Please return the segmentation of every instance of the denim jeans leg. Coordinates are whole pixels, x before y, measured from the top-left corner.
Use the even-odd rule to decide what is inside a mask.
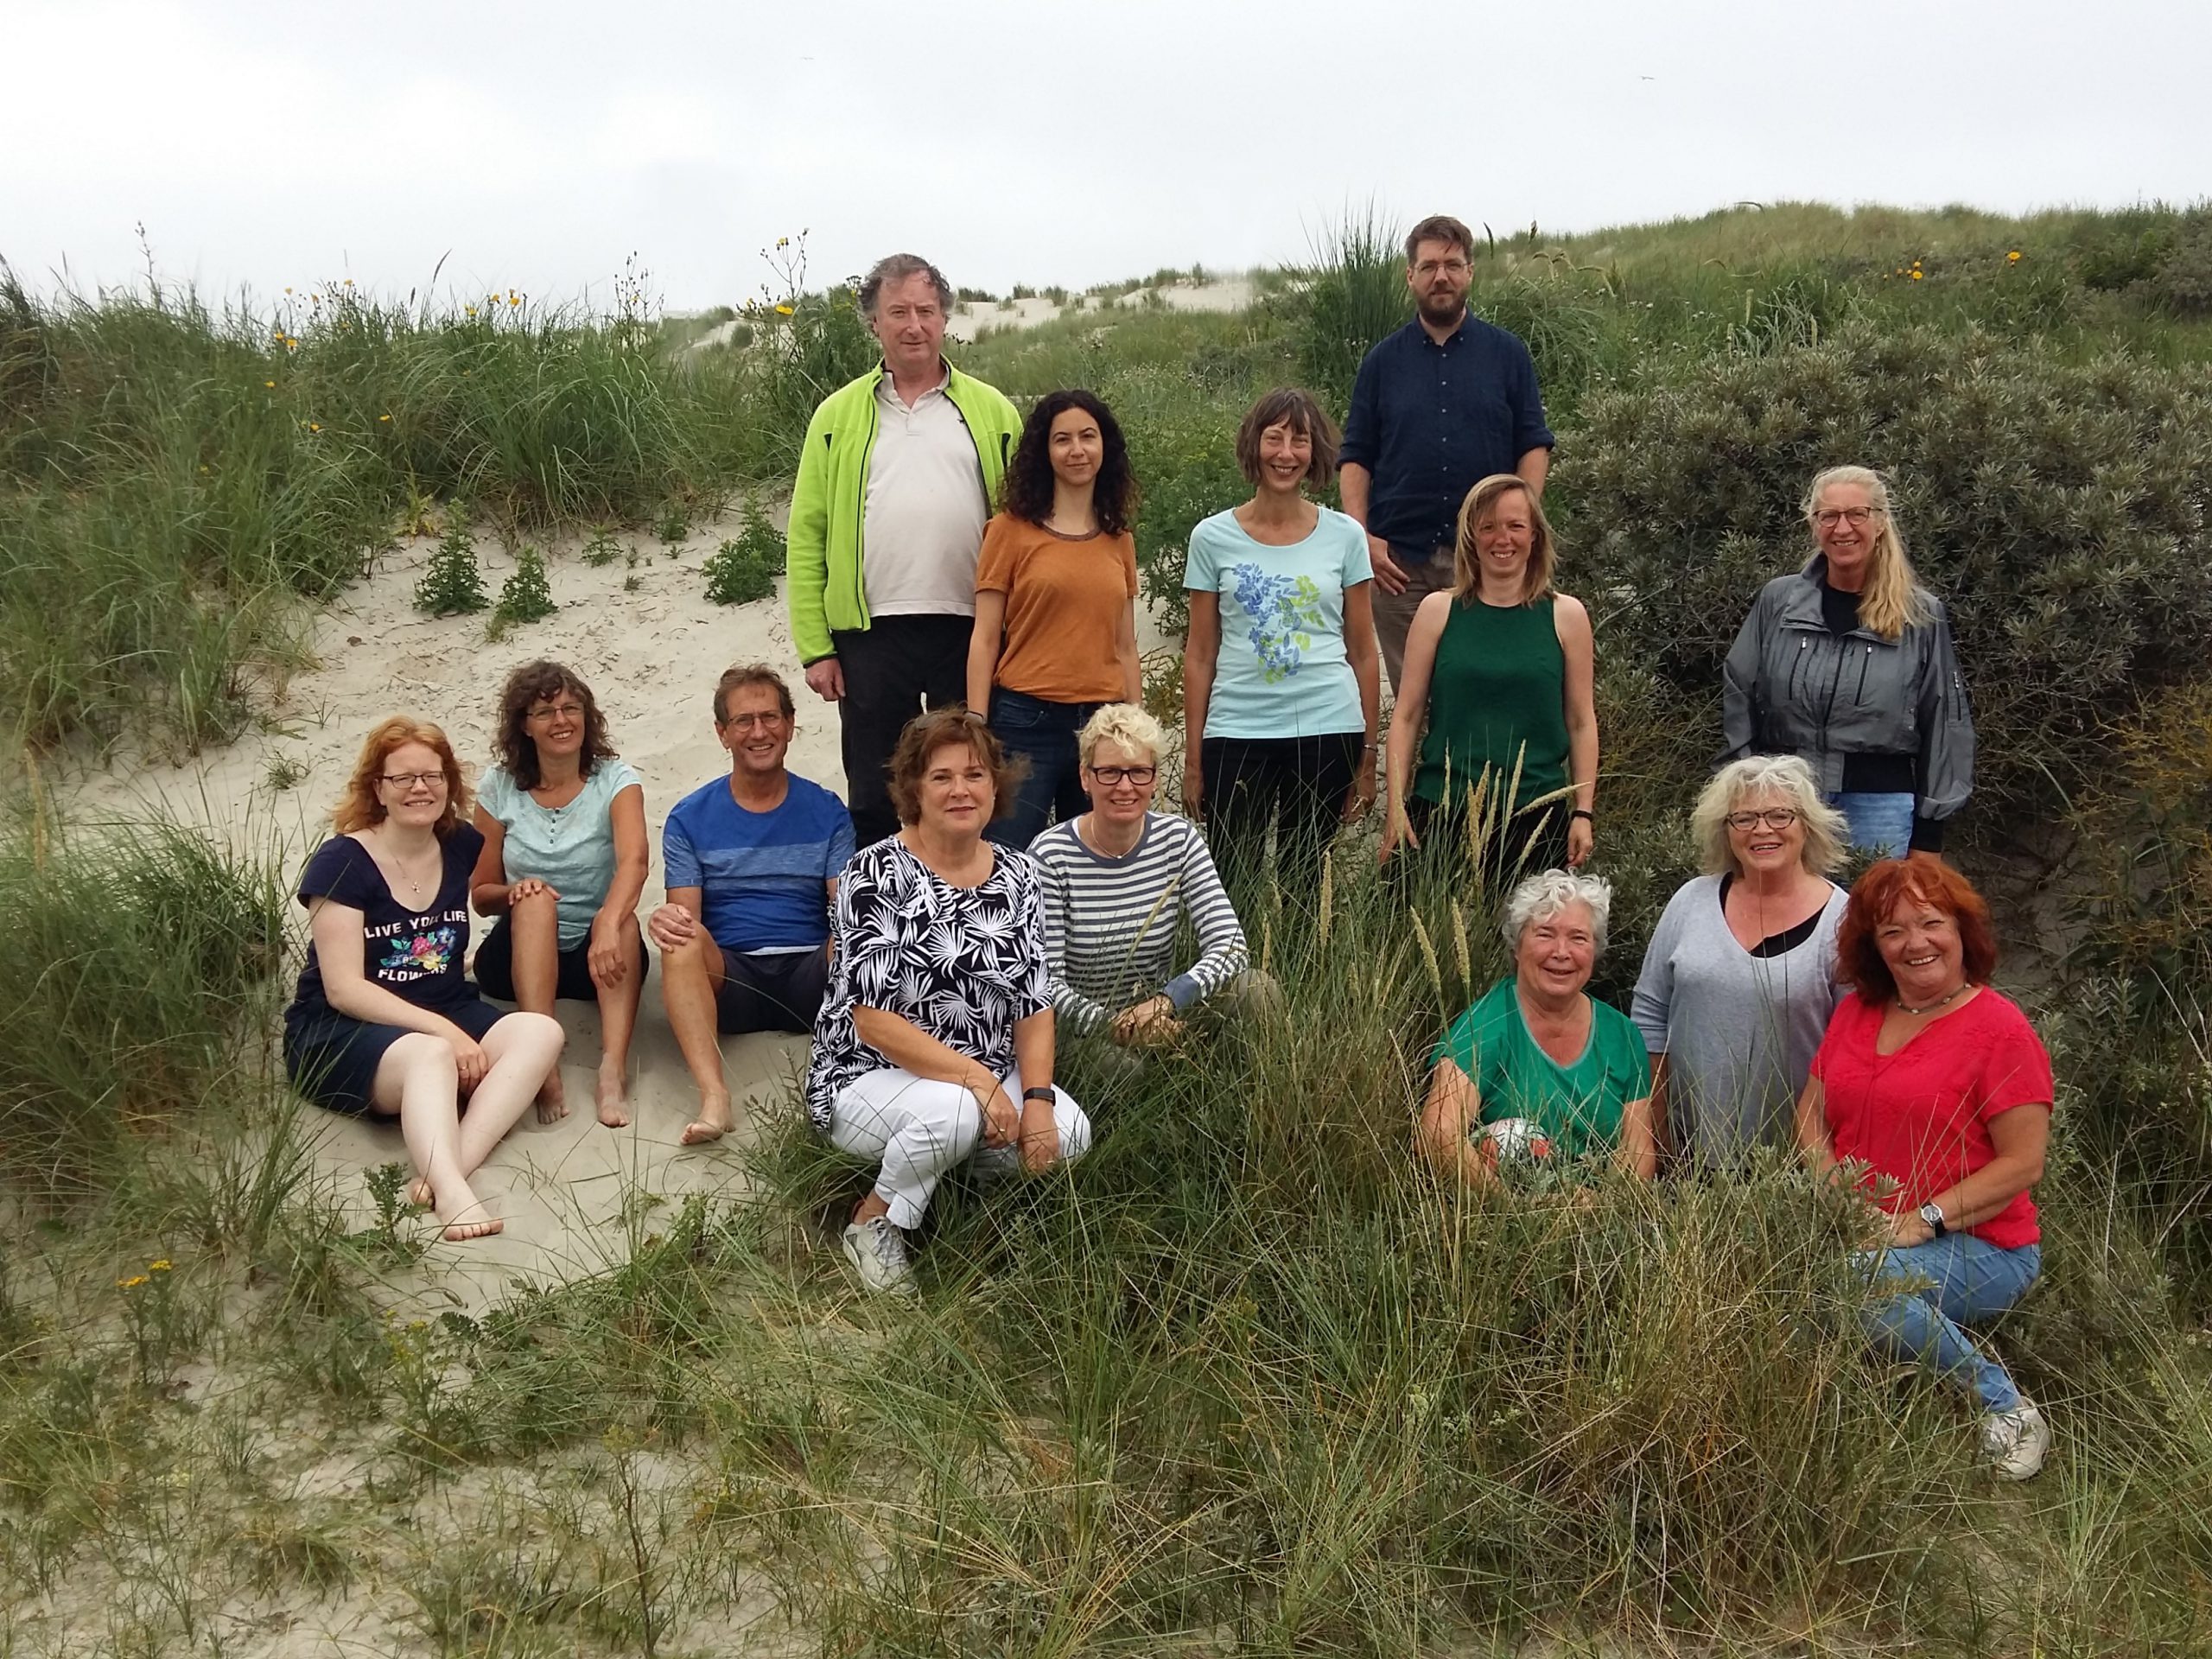
[[[1073,766],[1075,727],[1069,721],[1075,706],[1058,704],[997,687],[992,694],[989,725],[1010,756],[1019,756],[1026,765],[1026,775],[1016,785],[1011,810],[988,827],[986,833],[997,844],[1024,851],[1049,823],[1063,772]]]
[[[1827,803],[1844,814],[1852,845],[1891,858],[1904,857],[1909,849],[1914,819],[1915,796],[1906,792],[1867,792],[1844,791],[1829,794]]]
[[[1891,1293],[1862,1309],[1862,1324],[1871,1344],[1897,1357],[1913,1359],[1969,1387],[1985,1411],[2008,1410],[2019,1403],[2020,1395],[2006,1369],[1976,1344],[1961,1324],[1991,1318],[2015,1304],[2040,1272],[2040,1252],[2035,1244],[2008,1249],[1968,1234],[1954,1234],[1916,1246],[1858,1255],[1855,1260],[1871,1281]]]

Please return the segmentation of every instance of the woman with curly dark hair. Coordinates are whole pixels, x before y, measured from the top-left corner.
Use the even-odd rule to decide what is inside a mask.
[[[643,943],[635,914],[649,866],[642,785],[636,772],[614,753],[596,699],[578,675],[556,662],[539,660],[516,668],[503,688],[493,748],[496,762],[482,777],[474,822],[484,842],[472,877],[471,899],[479,914],[498,918],[474,958],[476,979],[486,994],[532,1012],[551,1014],[556,999],[596,1001],[601,1014],[602,1051],[595,1095],[599,1121],[610,1128],[627,1124],[625,1071],[644,974]],[[547,1078],[537,1101],[539,1121],[550,1122],[566,1114],[563,1086],[556,1069]]]
[[[1047,394],[1030,414],[1003,479],[1001,512],[987,526],[977,568],[976,613],[967,671],[968,702],[1009,751],[1027,764],[1010,811],[990,827],[991,837],[1009,847],[1025,849],[1056,815],[1065,822],[1087,810],[1076,735],[1099,706],[1141,700],[1134,616],[1138,580],[1131,524],[1139,497],[1122,432],[1108,407],[1089,391],[1063,390]]]

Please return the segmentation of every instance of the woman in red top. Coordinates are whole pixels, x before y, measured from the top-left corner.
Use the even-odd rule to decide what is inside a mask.
[[[1982,1409],[1982,1441],[2001,1476],[2023,1479],[2039,1470],[2050,1441],[2048,1427],[2000,1363],[1976,1346],[1960,1325],[1997,1314],[2018,1301],[2040,1271],[2039,1234],[2031,1187],[2043,1173],[2054,1089],[2050,1057],[2019,1007],[1987,985],[1998,954],[1986,904],[1960,874],[1925,856],[1876,862],[1853,887],[1839,933],[1840,976],[1854,988],[1834,1013],[1796,1109],[1797,1144],[1812,1170],[1824,1177],[1845,1166],[1883,1215],[1878,1248],[1864,1258],[1869,1274],[1889,1294],[1865,1309],[1870,1341],[1971,1385]]]

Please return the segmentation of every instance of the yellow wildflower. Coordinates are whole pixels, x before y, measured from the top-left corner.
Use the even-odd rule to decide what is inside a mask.
[[[276,384],[273,379],[264,381],[264,387],[267,389],[274,389]]]
[[[477,308],[473,305],[466,307],[466,315],[472,317],[477,315]]]
[[[147,1276],[143,1274],[117,1280],[118,1287],[127,1290],[132,1289],[143,1286],[149,1282]]]
[[[779,303],[773,308],[779,315],[790,316],[794,315],[794,308],[791,305],[785,303]]]
[[[148,1268],[149,1272],[168,1272],[173,1270],[173,1263],[169,1259],[162,1258],[149,1262]]]
[[[2006,257],[2009,264],[2018,264],[2023,257],[2022,252],[2016,249],[2009,251]]]
[[[378,419],[380,423],[388,423],[391,420],[391,416],[388,413],[378,416]]]
[[[343,286],[350,288],[354,285],[353,279],[346,278],[343,280]]]
[[[310,433],[319,433],[322,427],[318,423],[310,422],[306,423]]]
[[[1923,274],[1919,269],[1916,269],[1910,272],[1910,280],[1916,281],[1923,280]]]

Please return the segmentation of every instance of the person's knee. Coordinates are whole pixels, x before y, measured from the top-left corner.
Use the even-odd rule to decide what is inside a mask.
[[[433,1081],[458,1077],[458,1063],[453,1046],[442,1038],[422,1033],[410,1033],[394,1040],[387,1052],[387,1060],[410,1077]]]
[[[1059,1156],[1063,1161],[1073,1161],[1084,1156],[1090,1147],[1093,1136],[1092,1124],[1084,1109],[1062,1090],[1059,1094],[1055,1113],[1059,1141]]]
[[[1228,1004],[1228,1011],[1241,1020],[1264,1022],[1279,1020],[1286,1011],[1286,998],[1280,983],[1271,974],[1257,968],[1248,968],[1236,975],[1226,989],[1224,1000]]]
[[[685,979],[705,976],[709,971],[708,938],[703,928],[696,928],[680,943],[661,946],[661,959],[664,986]]]
[[[551,1057],[557,1056],[565,1046],[566,1031],[553,1016],[538,1013],[518,1012],[505,1015],[498,1024],[507,1043]]]

